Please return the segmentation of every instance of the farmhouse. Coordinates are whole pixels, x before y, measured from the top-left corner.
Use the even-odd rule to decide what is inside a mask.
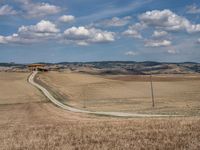
[[[49,70],[48,69],[44,67],[47,65],[43,64],[29,64],[28,67],[30,71],[41,71],[45,72]]]

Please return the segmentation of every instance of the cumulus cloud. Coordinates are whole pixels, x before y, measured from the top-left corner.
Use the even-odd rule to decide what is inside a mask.
[[[71,15],[64,15],[60,17],[59,18],[60,23],[61,22],[65,22],[66,23],[71,22],[75,20],[75,17]]]
[[[153,33],[152,37],[162,37],[168,34],[166,31],[159,31],[155,30]]]
[[[132,29],[140,31],[148,27],[147,26],[147,25],[141,22],[140,23],[136,23],[128,27],[131,28],[132,28]]]
[[[102,26],[113,27],[119,27],[127,25],[130,21],[130,19],[133,17],[129,16],[127,16],[122,18],[114,17],[113,18],[104,20],[97,23],[96,22],[96,26],[101,26],[104,25]]]
[[[18,32],[21,32],[19,33],[24,32],[22,33],[27,32],[42,33],[58,33],[59,31],[59,30],[56,26],[56,25],[51,22],[47,20],[41,20],[40,22],[35,25],[27,26],[23,26],[19,28]]]
[[[129,51],[125,52],[125,55],[130,56],[134,56],[138,55],[138,53],[133,51]]]
[[[82,26],[78,27],[72,27],[64,31],[64,37],[66,40],[74,42],[79,45],[87,45],[91,43],[102,43],[111,42],[115,41],[115,34],[114,32],[104,31],[99,29],[93,28],[89,28]]]
[[[10,43],[14,44],[12,43],[17,44],[24,44],[36,42],[36,39],[30,38],[29,39],[22,36],[17,33],[14,33],[14,34],[7,36],[1,36],[0,34],[0,44],[5,44]]]
[[[10,43],[14,43],[23,44],[27,43],[40,42],[46,40],[54,39],[58,37],[60,35],[58,34],[60,30],[56,27],[56,25],[49,21],[45,20],[42,20],[35,25],[25,26],[21,26],[18,30],[18,32],[8,36],[4,36],[0,35],[0,42],[1,44]]]
[[[126,35],[130,37],[141,39],[142,37],[142,35],[136,30],[129,29],[125,31],[124,30],[123,35]]]
[[[167,40],[146,40],[145,42],[145,46],[148,47],[163,47],[170,46],[172,44],[171,41]]]
[[[141,33],[140,35],[140,30],[144,29],[145,28],[147,27],[143,24],[137,23],[136,24],[129,26],[127,30],[126,30],[121,34],[131,37],[141,39],[142,37]]]
[[[194,5],[187,6],[187,13],[190,14],[196,14],[200,13],[200,9],[196,4],[192,4]]]
[[[94,28],[90,28],[82,26],[78,27],[72,27],[65,30],[64,33],[60,33],[60,31],[56,26],[55,24],[47,20],[41,20],[41,21],[36,24],[37,25],[23,26],[19,27],[18,32],[8,36],[6,36],[0,35],[0,44],[14,43],[21,44],[31,43],[42,42],[52,40],[60,42],[73,43],[83,46],[88,45],[92,43],[106,43],[115,41],[115,33],[113,32],[105,31],[98,29]]]
[[[8,5],[4,5],[0,7],[0,16],[7,15],[14,15],[18,13],[13,9],[14,8]]]
[[[25,15],[30,18],[34,18],[43,17],[48,15],[52,15],[60,12],[61,10],[61,8],[57,6],[49,4],[50,3],[34,3],[30,0],[19,0],[17,1],[22,3],[22,8],[24,12]]]
[[[66,38],[74,40],[82,40],[90,38],[91,34],[90,36],[90,31],[86,28],[82,26],[78,27],[72,27],[68,29],[67,28],[64,32],[64,36],[65,34]]]
[[[183,17],[178,15],[167,9],[163,10],[158,10],[148,11],[140,15],[139,14],[139,19],[142,23],[148,25],[146,26],[151,26],[165,30],[172,31],[176,31],[185,30],[189,33],[198,32],[200,32],[200,24],[193,24],[187,19]]]

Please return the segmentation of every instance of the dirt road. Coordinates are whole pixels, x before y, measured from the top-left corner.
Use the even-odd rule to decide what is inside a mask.
[[[58,106],[64,109],[72,112],[81,113],[91,114],[98,115],[114,116],[117,117],[165,117],[178,116],[176,115],[162,115],[146,114],[129,113],[117,112],[104,112],[88,111],[79,109],[68,106],[64,104],[59,101],[46,89],[42,86],[35,82],[34,79],[36,75],[39,72],[35,71],[29,76],[29,77],[28,81],[33,85],[42,91],[45,96],[53,103]]]

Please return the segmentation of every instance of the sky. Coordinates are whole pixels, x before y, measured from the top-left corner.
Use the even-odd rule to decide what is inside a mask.
[[[149,61],[172,62],[200,62],[200,0],[108,0],[31,0],[0,0],[0,62],[30,63],[39,62],[49,62],[53,63],[60,62],[78,62],[101,61]]]

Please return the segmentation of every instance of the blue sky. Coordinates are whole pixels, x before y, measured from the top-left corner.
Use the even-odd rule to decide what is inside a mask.
[[[59,0],[0,0],[0,62],[32,63],[33,62],[52,62],[75,61],[113,61],[117,60],[130,61],[151,61],[174,62],[195,61],[200,62],[200,0],[147,0],[143,1],[139,0],[74,0],[73,1]]]

